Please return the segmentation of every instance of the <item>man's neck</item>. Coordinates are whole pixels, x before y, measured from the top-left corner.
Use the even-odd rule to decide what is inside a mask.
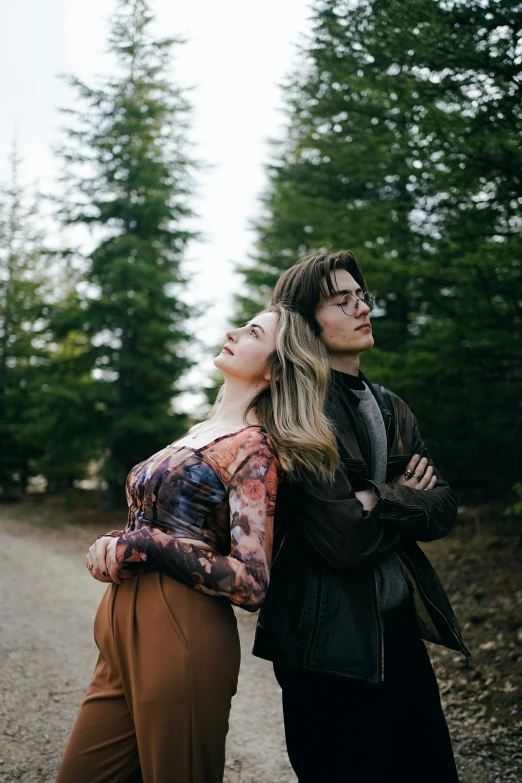
[[[330,355],[329,360],[330,368],[346,374],[357,376],[359,375],[359,366],[360,362],[359,357],[359,353],[355,355]]]

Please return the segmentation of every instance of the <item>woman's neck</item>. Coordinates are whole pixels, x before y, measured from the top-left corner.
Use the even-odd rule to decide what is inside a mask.
[[[218,407],[213,415],[212,420],[215,424],[223,423],[224,424],[258,424],[254,411],[247,412],[249,406],[252,401],[266,386],[253,387],[251,384],[245,385],[238,381],[229,381],[225,380],[223,395]]]

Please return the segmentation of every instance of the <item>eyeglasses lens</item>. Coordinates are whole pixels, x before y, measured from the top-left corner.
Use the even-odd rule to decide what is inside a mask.
[[[366,292],[360,297],[356,297],[355,295],[349,294],[344,296],[341,301],[341,305],[343,312],[347,315],[354,315],[357,311],[359,303],[362,300],[368,307],[371,312],[373,310],[375,301],[374,296],[371,292]]]

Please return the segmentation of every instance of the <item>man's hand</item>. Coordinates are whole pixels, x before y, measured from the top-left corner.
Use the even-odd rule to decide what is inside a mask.
[[[415,454],[408,464],[404,474],[394,479],[394,483],[420,490],[426,490],[434,488],[437,482],[437,476],[433,474],[434,468],[425,457],[421,459],[420,454]]]
[[[114,582],[119,585],[123,579],[133,576],[133,574],[120,568],[116,560],[116,550],[117,538],[109,536],[103,536],[95,541],[89,549],[86,559],[86,563],[92,576],[99,581],[104,582]]]

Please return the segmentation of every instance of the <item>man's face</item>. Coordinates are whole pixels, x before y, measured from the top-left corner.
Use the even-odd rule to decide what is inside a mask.
[[[370,321],[370,313],[368,305],[363,301],[357,301],[357,309],[353,315],[347,316],[339,304],[344,294],[351,293],[361,297],[364,293],[359,285],[348,271],[342,269],[330,274],[335,293],[332,297],[325,288],[316,311],[316,318],[322,330],[321,338],[331,355],[356,355],[372,347],[374,343]]]

